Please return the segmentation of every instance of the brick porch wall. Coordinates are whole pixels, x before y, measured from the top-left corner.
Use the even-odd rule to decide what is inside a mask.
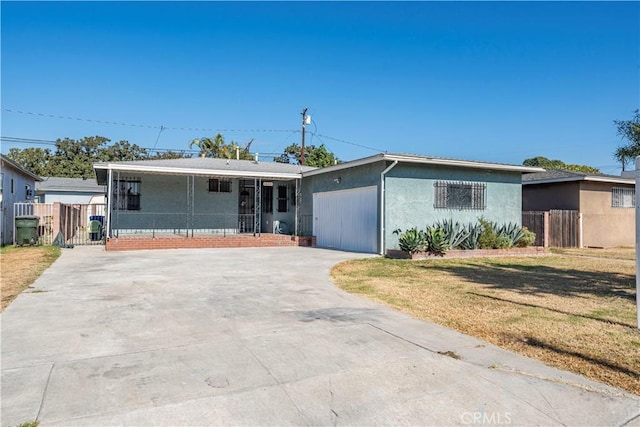
[[[175,237],[152,237],[148,236],[140,237],[131,236],[116,238],[108,238],[106,241],[106,251],[131,250],[162,249],[197,248],[223,248],[256,247],[301,246],[316,246],[316,237],[299,237],[271,234],[264,234],[260,236],[246,235],[221,236]]]

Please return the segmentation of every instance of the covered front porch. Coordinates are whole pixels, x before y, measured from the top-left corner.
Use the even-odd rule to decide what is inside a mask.
[[[262,164],[250,161],[197,158],[156,161],[126,162],[94,165],[98,180],[108,187],[105,233],[107,250],[159,248],[224,247],[311,245],[311,217],[300,215],[300,166],[281,164]]]

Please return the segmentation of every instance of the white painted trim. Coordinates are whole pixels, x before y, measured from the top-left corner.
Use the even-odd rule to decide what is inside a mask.
[[[611,183],[626,184],[633,185],[635,180],[621,177],[620,178],[610,177],[582,176],[578,176],[576,177],[554,178],[537,180],[525,181],[522,182],[522,185],[531,185],[551,183],[570,182],[586,181],[599,182]]]
[[[160,174],[186,175],[197,176],[214,176],[256,178],[281,179],[296,179],[301,177],[300,173],[257,172],[253,171],[228,170],[208,169],[186,168],[155,167],[140,165],[99,164],[95,164],[94,169],[137,172],[144,172]]]
[[[303,177],[313,176],[345,169],[365,165],[382,161],[397,161],[401,163],[411,163],[457,167],[503,171],[527,173],[544,172],[544,168],[481,162],[462,160],[448,159],[433,157],[406,155],[402,155],[382,153],[377,155],[339,164],[334,166],[302,172]]]
[[[379,254],[384,255],[385,248],[384,247],[385,241],[384,237],[385,231],[385,178],[386,174],[398,164],[398,160],[395,160],[392,164],[387,167],[381,174],[380,199],[380,247]]]

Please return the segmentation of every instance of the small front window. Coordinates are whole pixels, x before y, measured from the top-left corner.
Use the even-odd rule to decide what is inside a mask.
[[[208,188],[209,192],[231,193],[231,180],[226,179],[211,178],[213,179],[209,179],[209,183]]]
[[[467,210],[484,210],[486,206],[485,198],[486,190],[486,184],[482,183],[443,181],[439,181],[434,184],[435,194],[434,208]]]

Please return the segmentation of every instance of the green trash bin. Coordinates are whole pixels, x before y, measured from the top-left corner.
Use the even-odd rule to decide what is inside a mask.
[[[39,220],[39,216],[28,216],[15,216],[16,238],[16,245],[22,246],[23,245],[36,245],[39,239],[38,226]]]

